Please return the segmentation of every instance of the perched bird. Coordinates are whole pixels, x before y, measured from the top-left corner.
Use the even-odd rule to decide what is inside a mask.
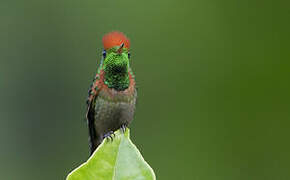
[[[135,84],[134,76],[130,67],[130,54],[129,50],[130,46],[130,41],[123,33],[115,31],[107,34],[102,39],[104,48],[101,61],[94,79],[88,93],[87,106],[87,112],[86,116],[89,130],[90,153],[92,154],[105,137],[111,137],[116,130],[120,129],[124,131],[133,118],[134,114],[137,95]]]

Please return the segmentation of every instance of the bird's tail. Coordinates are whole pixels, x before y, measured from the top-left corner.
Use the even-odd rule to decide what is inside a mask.
[[[103,138],[101,136],[97,136],[91,137],[90,135],[89,139],[90,149],[90,156],[92,155],[97,148],[102,142]]]

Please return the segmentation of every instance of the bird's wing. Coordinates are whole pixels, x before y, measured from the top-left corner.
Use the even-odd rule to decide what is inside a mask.
[[[98,80],[97,74],[96,77],[88,92],[87,107],[87,112],[86,116],[89,132],[89,138],[90,150],[90,154],[92,154],[98,145],[100,140],[98,139],[100,138],[97,133],[95,127],[95,101],[98,96],[98,86],[97,88]]]

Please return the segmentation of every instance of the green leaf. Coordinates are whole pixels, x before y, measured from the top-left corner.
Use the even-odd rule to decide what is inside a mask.
[[[106,139],[102,143],[88,160],[88,161],[83,164],[68,175],[66,180],[156,180],[155,175],[152,169],[146,162],[136,147],[130,139],[129,134],[129,130],[128,127],[125,133],[123,133],[119,130],[115,132],[115,138],[113,135],[113,141]]]

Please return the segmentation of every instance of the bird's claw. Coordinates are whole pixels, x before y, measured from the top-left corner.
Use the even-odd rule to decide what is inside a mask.
[[[120,129],[122,133],[125,133],[126,131],[127,126],[124,124],[122,125],[121,125]]]
[[[109,140],[109,141],[113,141],[113,137],[115,137],[115,135],[113,131],[111,131],[105,134],[104,136],[105,139]],[[113,136],[113,137],[112,136]]]

